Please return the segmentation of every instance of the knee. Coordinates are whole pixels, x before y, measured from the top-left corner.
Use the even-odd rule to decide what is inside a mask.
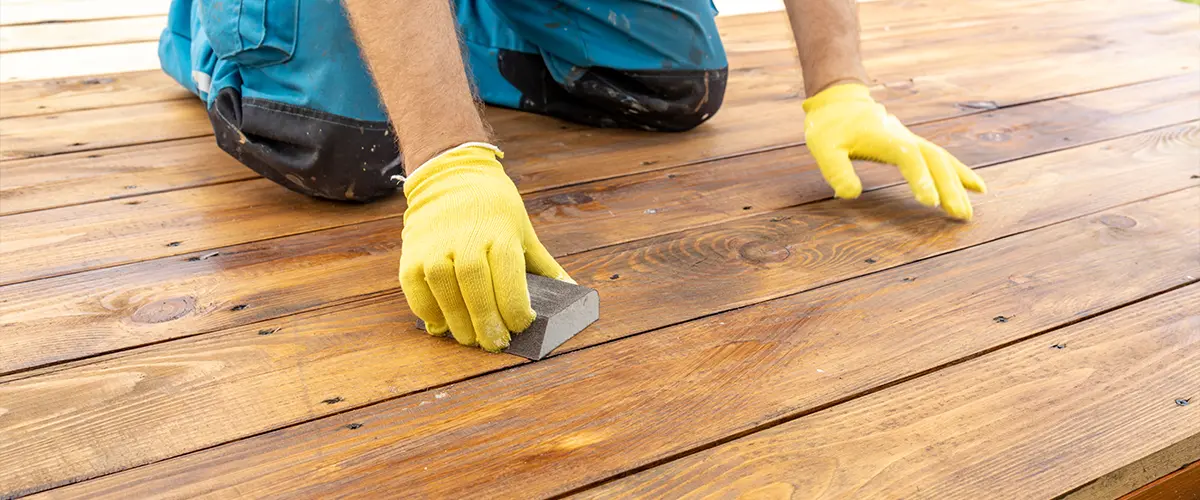
[[[403,172],[395,136],[386,122],[366,122],[281,103],[252,99],[242,99],[237,91],[226,88],[217,95],[209,109],[209,114],[219,146],[242,163],[263,176],[291,190],[311,196],[333,200],[367,202],[395,194],[399,185],[397,176]]]
[[[711,118],[720,109],[726,88],[727,68],[708,70],[620,70],[605,68],[591,68],[573,83],[574,93],[604,106],[614,125],[656,131],[680,132],[692,129]]]

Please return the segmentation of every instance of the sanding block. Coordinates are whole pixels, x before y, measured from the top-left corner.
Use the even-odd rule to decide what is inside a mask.
[[[524,331],[513,335],[510,345],[504,352],[535,360],[541,359],[559,346],[594,322],[599,319],[599,296],[597,290],[527,273],[527,281],[532,307],[538,318]],[[425,331],[425,323],[419,319],[416,326]]]

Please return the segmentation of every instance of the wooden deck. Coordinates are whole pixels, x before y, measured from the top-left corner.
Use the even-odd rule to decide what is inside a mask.
[[[975,198],[975,221],[962,225],[916,204],[895,168],[864,163],[860,170],[867,193],[858,201],[833,201],[802,141],[802,84],[782,12],[719,19],[732,67],[725,108],[707,124],[684,135],[591,129],[509,110],[487,110],[541,238],[576,280],[601,291],[602,319],[542,362],[489,354],[418,332],[396,281],[403,197],[365,206],[327,203],[292,194],[237,164],[215,146],[203,106],[154,68],[153,46],[167,1],[3,0],[0,9],[0,498],[30,494],[76,498],[421,496],[432,498],[648,497],[845,498],[1115,498],[1169,475],[1133,495],[1172,491],[1187,499],[1200,460],[1200,149],[1200,7],[1172,0],[885,0],[861,4],[865,54],[876,97],[911,127],[979,170],[991,193]]]

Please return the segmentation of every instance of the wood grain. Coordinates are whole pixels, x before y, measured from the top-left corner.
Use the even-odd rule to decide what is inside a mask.
[[[232,238],[261,239],[265,234],[307,229],[306,224],[350,223],[363,213],[337,211],[324,217],[294,217],[299,197],[261,180],[234,186],[248,189],[230,197],[193,190],[146,197],[150,202],[130,206],[128,201],[108,202],[120,212],[83,230],[71,221],[97,210],[75,206],[73,215],[60,222],[42,212],[27,215],[51,226],[39,233],[45,238],[59,237],[66,231],[86,231],[77,242],[61,242],[9,255],[13,262],[22,254],[51,265],[59,262],[47,255],[90,256],[98,244],[108,245],[109,253],[170,258],[0,288],[0,324],[19,325],[21,333],[11,339],[10,357],[0,356],[0,373],[278,317],[357,297],[396,289],[391,270],[398,260],[400,220],[381,221],[350,228],[222,248],[217,245]],[[806,149],[799,147],[578,186],[527,196],[526,205],[543,242],[559,256],[820,200],[830,195]],[[1190,109],[1172,104],[1197,92],[1184,78],[1003,110],[914,129],[948,147],[969,164],[980,165],[1045,153],[1062,148],[1113,138],[1195,117]],[[863,163],[858,170],[868,190],[902,182],[893,167]],[[1187,153],[1195,145],[1194,130],[1186,127],[1178,137],[1181,142],[1165,139],[1166,155],[1153,157],[1147,168],[1171,163],[1170,153]],[[260,221],[257,231],[224,232],[225,222],[249,216]],[[192,306],[165,316],[146,316],[164,303],[194,300]],[[140,227],[130,227],[129,213],[139,214],[147,210]],[[166,149],[160,156],[169,168],[176,152]],[[336,287],[322,285],[326,275],[340,276]],[[311,201],[312,206],[342,211],[348,208]],[[157,210],[163,206],[182,211],[177,216]],[[200,262],[186,261],[215,252],[220,254]],[[1177,179],[1166,177],[1161,186],[1178,186]],[[197,212],[196,194],[209,205]],[[230,186],[213,186],[212,191],[226,193]],[[404,206],[394,199],[395,206],[393,214],[401,213]],[[244,304],[248,306],[235,312],[227,309]],[[177,157],[186,162],[185,149]]]
[[[165,499],[195,496],[357,496],[386,490],[433,498],[535,498],[560,493],[784,417],[797,414],[1196,279],[1200,265],[1192,245],[1200,229],[1188,223],[1198,190],[1191,189],[811,291],[382,403],[52,491],[59,498],[151,494]],[[195,411],[225,416],[229,420],[188,415],[219,428],[236,425],[257,411],[243,405],[288,405],[322,412],[399,392],[400,375],[416,375],[416,365],[458,370],[460,363],[397,364],[420,343],[454,349],[448,342],[406,337],[403,318],[384,329],[370,318],[364,328],[330,329],[299,322],[264,337],[245,330],[230,334],[226,347],[194,346],[194,356],[164,352],[149,357],[131,356],[21,382],[0,385],[18,430],[31,406],[56,398],[31,394],[58,390],[73,395],[71,412],[32,411],[27,420],[58,430],[60,421],[104,421],[139,429],[138,440],[122,439],[122,456],[161,452],[162,443],[178,438],[181,428],[166,423]],[[45,478],[62,463],[96,463],[115,454],[77,444],[67,447],[44,434],[1,456],[24,457],[22,471],[39,479],[5,486],[16,491]],[[605,321],[612,326],[637,315],[646,296],[608,287]],[[299,350],[307,362],[238,376],[248,358],[275,358]],[[810,255],[805,265],[823,269],[820,259],[842,260],[848,269],[858,258],[791,245],[794,255]],[[281,344],[302,335],[314,336],[313,348]],[[108,425],[104,432],[89,434],[89,445],[107,434],[130,436]],[[245,397],[209,393],[247,386]],[[86,478],[88,473],[29,488],[36,489]],[[285,385],[264,379],[293,369]],[[808,284],[805,273],[793,268],[788,280]],[[676,290],[693,281],[683,276],[673,279]],[[761,269],[750,281],[768,280]],[[678,297],[659,295],[673,305]],[[370,341],[368,335],[397,341]],[[885,340],[902,333],[903,342]],[[280,394],[302,390],[303,397]],[[1070,350],[1083,348],[1070,338]],[[414,344],[402,350],[395,342]]]
[[[0,215],[6,215],[136,196],[257,178],[258,174],[241,164],[214,145],[208,136],[133,147],[65,154],[48,161],[44,159],[27,159],[0,163]]]
[[[90,46],[138,42],[157,41],[166,26],[166,16],[143,17],[63,23],[25,25],[0,27],[0,53],[9,52]]]
[[[114,147],[118,146],[212,135],[212,131],[204,105],[198,100],[185,99],[154,103],[76,111],[70,113],[21,117],[0,120],[0,138],[3,142],[0,159],[13,159]],[[135,142],[130,142],[132,137],[136,137]]]
[[[1200,314],[1200,287],[1192,286],[1075,325],[801,419],[687,457],[582,494],[580,498],[729,498],[781,490],[799,498],[1052,498],[1123,465],[1200,432],[1200,420],[1191,408],[1176,406],[1174,399],[1196,395],[1200,384]],[[1170,495],[1166,486],[1156,498],[1187,498],[1185,477]]]
[[[521,362],[519,358],[475,355],[447,339],[433,339],[416,332],[402,297],[392,295],[359,307],[281,318],[205,336],[170,342],[8,379],[0,387],[0,400],[9,401],[6,431],[17,437],[0,446],[0,457],[22,457],[19,463],[0,465],[19,471],[0,491],[37,490],[106,473],[487,372]],[[970,226],[929,217],[928,211],[909,201],[905,185],[881,190],[857,207],[830,201],[571,256],[560,260],[582,284],[598,289],[604,301],[602,319],[560,349],[565,352],[828,284],[981,243],[1181,187],[1170,171],[1195,166],[1166,133],[1069,150],[993,167],[989,180],[994,193]],[[1196,227],[1160,223],[1147,214],[1087,218],[1088,232],[1078,222],[1068,230],[1087,251],[1136,252],[1144,265],[1131,266],[1125,258],[1086,260],[1088,267],[1107,261],[1126,271],[1112,273],[1125,290],[1101,286],[1091,277],[1063,300],[1126,300],[1176,284],[1195,267],[1183,242],[1196,236]],[[370,266],[345,266],[348,250],[337,249],[345,274],[307,267],[304,271],[322,281],[314,287],[295,287],[295,292],[330,286],[328,276],[351,283],[368,280]],[[1003,307],[986,302],[968,302],[993,308],[970,322],[951,317],[963,328],[976,328],[998,314],[1035,318],[1019,307],[1027,298]],[[1149,241],[1131,237],[1128,245],[1107,238],[1109,224],[1123,225],[1127,219],[1140,221]],[[621,366],[656,367],[655,348],[646,348],[646,363],[629,363],[630,356],[587,351]],[[255,270],[241,269],[219,260],[209,264],[237,273],[270,273],[282,281],[281,260]],[[989,300],[1012,290],[989,283],[967,291]],[[134,290],[117,290],[104,302],[117,305],[146,295]],[[1172,181],[1156,186],[1133,180],[1154,168]],[[1032,286],[1049,281],[1061,288],[1063,279],[1032,274],[1016,283]],[[1166,199],[1179,218],[1195,192]],[[18,342],[9,344],[19,352],[5,363],[18,362],[40,354]],[[57,406],[56,389],[72,393],[71,412]],[[903,295],[916,303],[937,304],[906,285]],[[204,309],[213,298],[199,296],[174,300]],[[87,446],[79,446],[73,421],[90,430]],[[1062,277],[1078,277],[1060,260],[1052,260]],[[43,337],[39,344],[44,353],[56,349],[56,342]],[[1043,248],[1032,243],[1013,247],[1044,255]],[[220,306],[231,315],[261,307],[252,301],[245,310]],[[86,339],[102,344],[114,335],[106,332]],[[207,423],[202,426],[170,424],[176,419]],[[853,290],[877,290],[873,280]],[[582,370],[598,362],[568,362]],[[1122,153],[1104,159],[1104,146]],[[879,310],[912,311],[909,305]],[[1008,265],[1021,259],[987,260]],[[394,266],[394,255],[379,257]],[[821,306],[831,314],[843,308]],[[718,328],[713,337],[728,340]],[[954,272],[947,282],[964,279]],[[624,379],[600,378],[598,384]],[[328,241],[357,241],[342,236]],[[520,385],[536,391],[536,382]],[[804,301],[824,305],[824,298]],[[1090,195],[1105,191],[1102,201]]]
[[[259,179],[144,196],[132,199],[107,201],[52,210],[5,216],[0,221],[5,237],[0,243],[0,284],[149,259],[175,256],[195,251],[402,215],[405,204],[401,196],[369,204],[346,204],[312,198],[280,188],[267,180]]]
[[[0,84],[0,118],[42,115],[178,99],[198,99],[161,71],[144,71],[140,72],[94,75],[70,78],[32,81]]]

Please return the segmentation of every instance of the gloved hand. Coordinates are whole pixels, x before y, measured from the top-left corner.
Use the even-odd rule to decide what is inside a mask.
[[[409,205],[405,213],[399,276],[402,289],[413,312],[425,322],[428,333],[442,336],[449,330],[458,342],[496,352],[508,346],[511,333],[525,330],[537,316],[530,306],[525,271],[574,283],[538,240],[517,189],[498,161],[503,154],[493,146],[481,143],[468,143],[443,153],[423,164],[405,181],[404,190]]]
[[[851,159],[869,160],[898,166],[918,201],[926,206],[935,207],[940,204],[951,217],[969,221],[973,214],[971,204],[964,189],[982,193],[986,192],[985,184],[979,176],[943,149],[914,134],[871,98],[868,88],[860,84],[840,84],[828,88],[805,100],[802,106],[806,112],[806,142],[828,184],[834,189],[836,198],[856,199],[862,192],[861,182],[853,170]]]

